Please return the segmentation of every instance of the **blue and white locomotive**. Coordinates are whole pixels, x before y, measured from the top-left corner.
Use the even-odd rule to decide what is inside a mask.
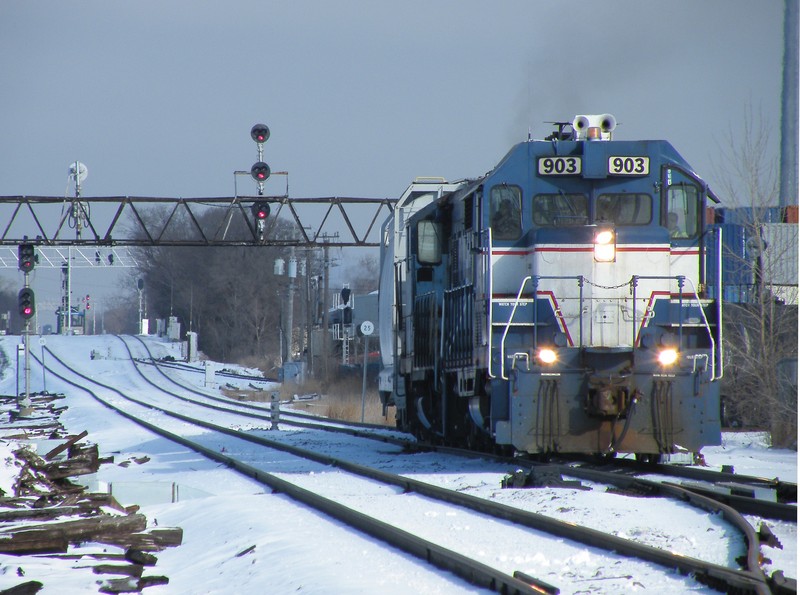
[[[704,218],[707,200],[719,202],[705,183],[667,141],[612,141],[616,121],[609,115],[589,115],[561,124],[548,139],[518,143],[485,177],[454,183],[434,179],[418,180],[410,186],[383,227],[381,286],[381,348],[384,364],[378,385],[384,405],[396,405],[398,427],[446,443],[533,453],[633,453],[647,460],[720,443],[719,381],[723,373],[721,326],[720,280],[706,274],[721,269],[706,262],[707,233]]]

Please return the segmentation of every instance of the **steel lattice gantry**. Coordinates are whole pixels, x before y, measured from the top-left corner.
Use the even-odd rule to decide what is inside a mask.
[[[380,224],[393,210],[396,199],[337,197],[315,198],[290,198],[286,196],[246,196],[199,198],[137,197],[102,197],[0,196],[0,221],[3,225],[0,246],[10,246],[28,242],[41,246],[241,246],[366,247],[379,245]],[[250,210],[254,203],[268,203],[271,215],[263,222],[255,221]]]

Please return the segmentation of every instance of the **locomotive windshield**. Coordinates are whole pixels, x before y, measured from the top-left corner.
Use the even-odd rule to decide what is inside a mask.
[[[645,225],[650,223],[652,216],[652,201],[650,196],[646,194],[615,193],[611,194],[603,194],[598,197],[595,207],[595,222],[612,222],[618,225]]]
[[[418,261],[422,264],[437,264],[441,262],[441,232],[440,225],[434,221],[426,220],[421,220],[417,227],[417,255]]]
[[[689,183],[680,182],[669,187],[667,195],[667,216],[665,224],[672,238],[688,238],[697,237],[699,230],[700,195],[696,185]]]
[[[500,240],[515,240],[520,237],[522,230],[521,207],[522,190],[518,186],[500,185],[491,188],[491,225],[493,230],[494,238]]]
[[[585,225],[589,222],[588,197],[583,194],[573,194],[559,193],[557,194],[537,194],[533,200],[533,220],[535,225],[556,227]]]

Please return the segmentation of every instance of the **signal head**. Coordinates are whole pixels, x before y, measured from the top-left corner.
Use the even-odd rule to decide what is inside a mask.
[[[26,274],[33,270],[36,260],[35,248],[33,244],[27,243],[19,244],[18,251],[18,268]]]
[[[35,296],[32,288],[26,287],[18,293],[18,301],[19,313],[22,319],[28,320],[34,316],[35,312]]]
[[[251,176],[258,182],[265,182],[269,177],[271,173],[269,166],[263,162],[256,162],[251,168]]]
[[[266,220],[269,215],[270,210],[269,203],[254,203],[251,208],[254,217],[257,221],[261,221]]]
[[[257,124],[252,127],[251,132],[251,137],[256,143],[261,144],[265,142],[269,139],[270,134],[270,130],[266,125],[262,124]]]

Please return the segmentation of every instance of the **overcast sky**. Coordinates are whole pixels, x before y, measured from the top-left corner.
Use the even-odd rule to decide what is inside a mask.
[[[716,187],[712,165],[727,131],[738,126],[749,103],[775,128],[772,138],[777,159],[784,1],[780,0],[578,1],[377,0],[301,1],[50,0],[0,3],[0,195],[64,195],[68,165],[77,158],[90,168],[83,195],[232,196],[235,170],[249,170],[257,151],[248,134],[253,123],[265,122],[273,133],[264,150],[272,171],[289,170],[290,197],[343,196],[398,197],[414,176],[475,177],[491,169],[515,142],[549,133],[548,121],[570,119],[577,113],[613,113],[619,122],[617,139],[666,138]],[[255,194],[255,183],[242,177],[239,192]],[[268,193],[282,193],[284,183],[274,178]]]

